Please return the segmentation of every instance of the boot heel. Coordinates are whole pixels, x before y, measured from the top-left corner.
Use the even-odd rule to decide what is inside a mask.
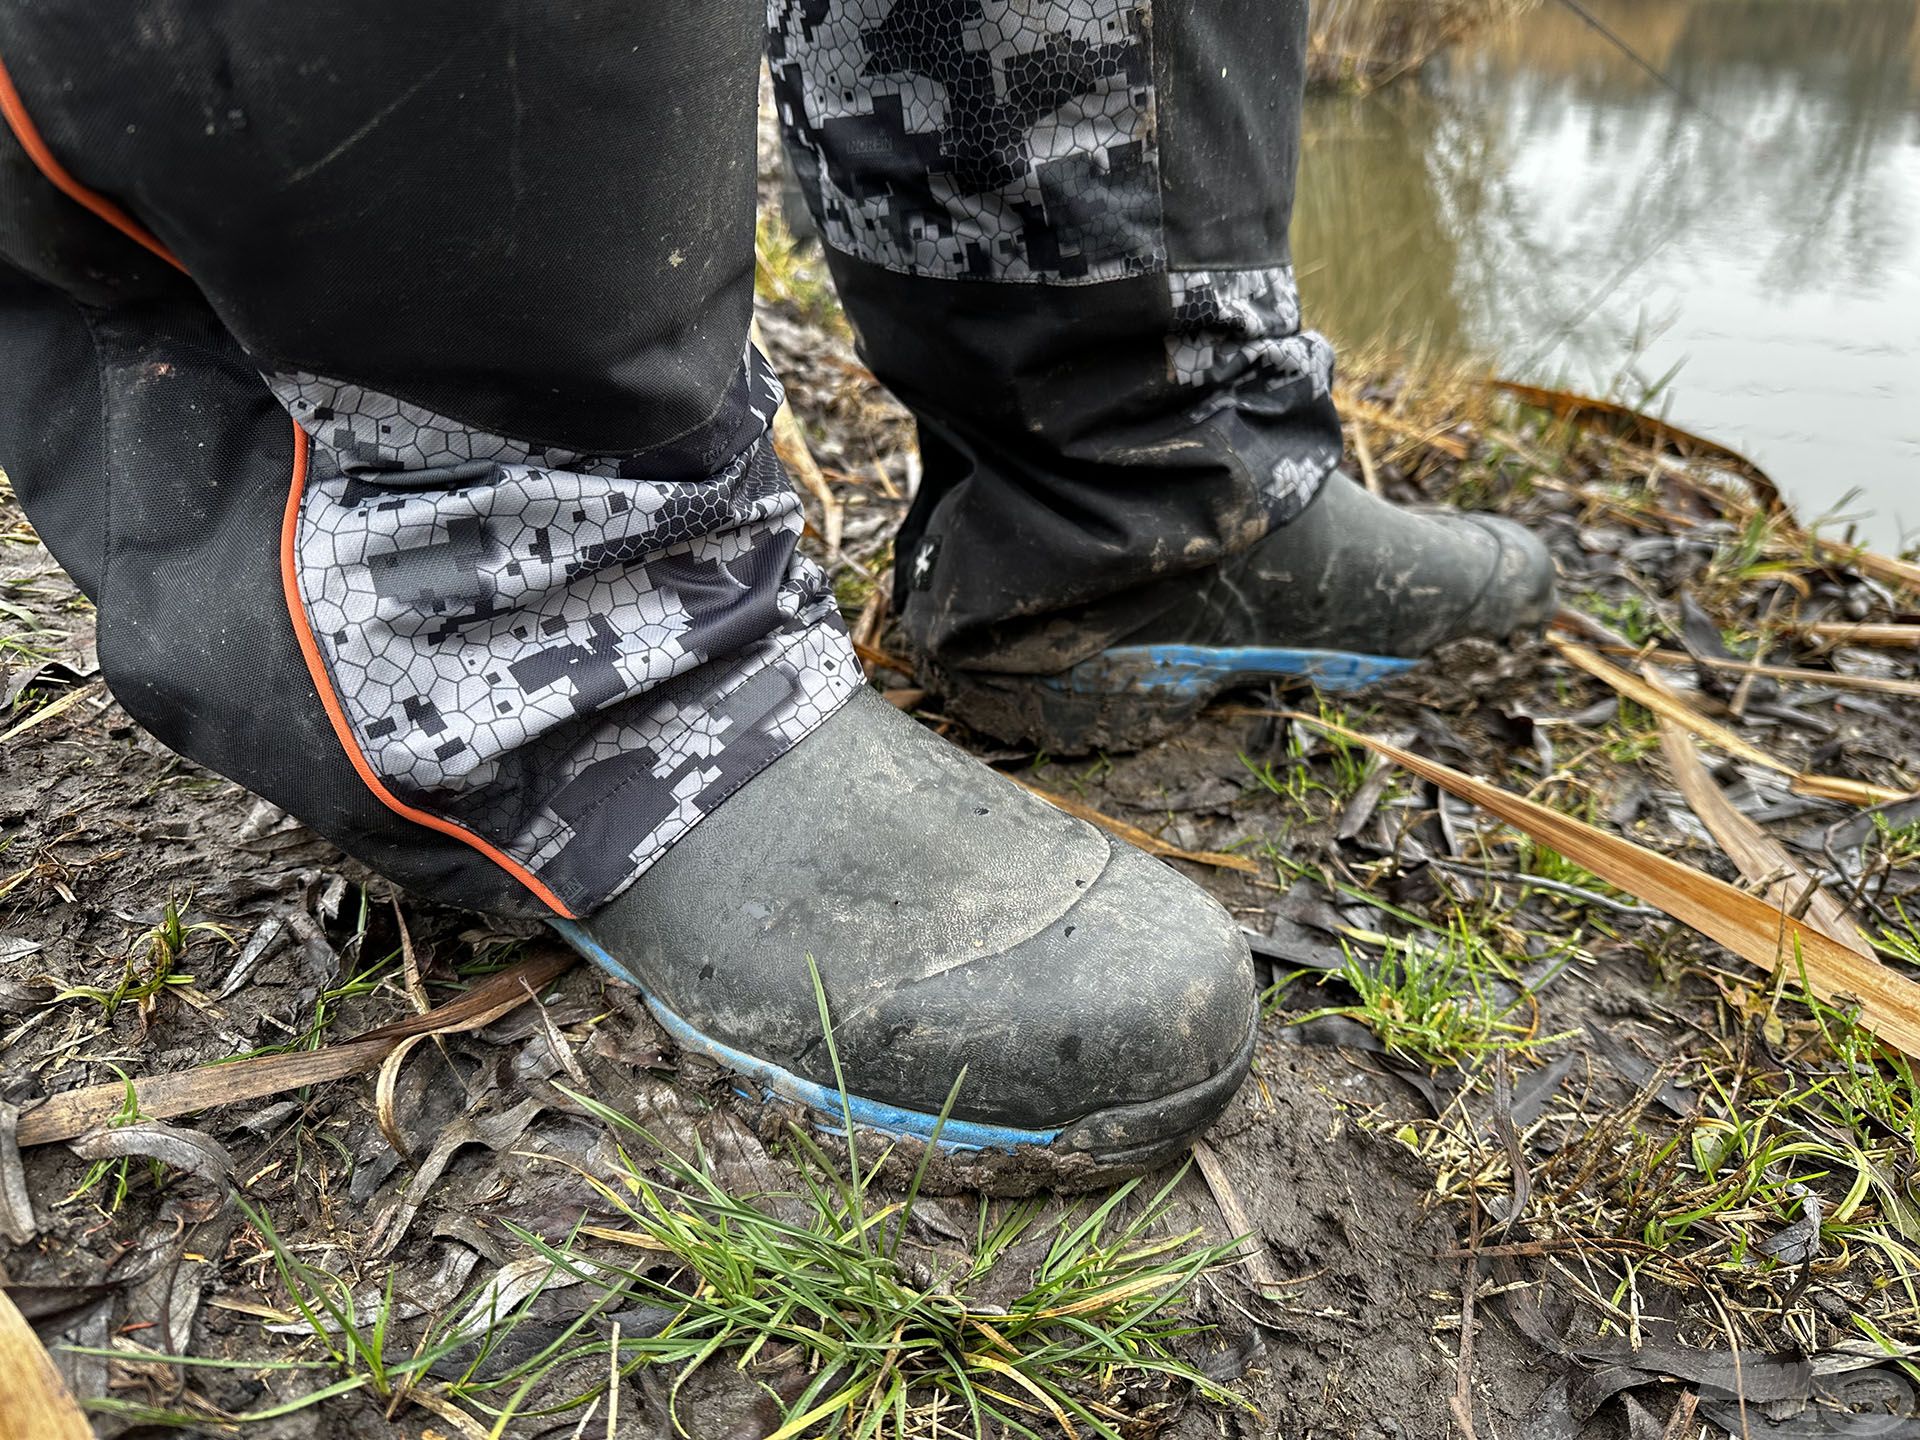
[[[1129,752],[1154,744],[1192,720],[1210,699],[1210,693],[1144,690],[1107,691],[1067,686],[1065,677],[951,674],[939,677],[942,710],[983,733],[1011,741],[1024,741],[1058,755],[1075,756],[1100,751]]]
[[[939,675],[946,711],[977,729],[1005,739],[1022,739],[1060,754],[1134,750],[1157,741],[1193,718],[1210,701],[1232,686],[1281,680],[1306,681],[1328,691],[1355,691],[1412,669],[1418,660],[1330,650],[1154,644],[1111,648],[1052,677],[956,672]]]

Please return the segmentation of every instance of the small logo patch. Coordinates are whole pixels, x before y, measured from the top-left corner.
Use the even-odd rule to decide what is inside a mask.
[[[916,549],[909,573],[909,587],[915,591],[922,591],[929,588],[941,544],[941,537],[931,537],[922,540]]]

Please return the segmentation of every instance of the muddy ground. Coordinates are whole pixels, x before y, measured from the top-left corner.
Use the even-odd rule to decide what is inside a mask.
[[[1213,889],[1257,939],[1274,993],[1252,1079],[1214,1130],[1158,1227],[1248,1238],[1247,1257],[1194,1285],[1184,1354],[1245,1404],[1207,1403],[1179,1385],[1106,1394],[1119,1434],[1146,1436],[1534,1437],[1914,1434],[1912,1386],[1884,1356],[1920,1342],[1912,1276],[1848,1226],[1913,1225],[1896,1200],[1809,1215],[1804,1195],[1830,1182],[1781,1158],[1708,1222],[1664,1226],[1661,1141],[1725,1112],[1708,1078],[1830,1063],[1759,971],[1589,877],[1550,868],[1487,818],[1261,710],[1321,704],[1312,694],[1246,694],[1149,752],[1063,761],[994,745],[953,726],[903,669],[881,605],[889,534],[915,478],[910,426],[856,361],[802,246],[766,276],[762,328],[838,509],[839,553],[824,553],[828,514],[810,499],[815,536],[883,690],[1010,773],[1212,861],[1173,861]],[[8,497],[0,501],[0,1190],[0,1279],[80,1396],[119,1402],[93,1418],[99,1433],[405,1436],[487,1434],[492,1418],[429,1383],[383,1402],[369,1388],[243,1425],[348,1371],[265,1369],[271,1359],[325,1360],[264,1235],[392,1318],[396,1354],[491,1277],[526,1275],[531,1234],[559,1246],[620,1218],[598,1183],[620,1174],[616,1132],[579,1097],[590,1094],[707,1163],[736,1193],[792,1193],[797,1177],[778,1126],[737,1111],[715,1076],[680,1060],[629,991],[580,965],[488,1028],[411,1047],[383,1116],[371,1073],[198,1113],[105,1174],[64,1143],[13,1147],[18,1119],[55,1091],[337,1042],[438,1003],[543,950],[538,935],[400,896],[275,810],[146,738],[104,691],[90,649],[91,615]],[[1766,524],[1728,464],[1603,417],[1578,425],[1483,395],[1423,393],[1383,374],[1354,377],[1355,467],[1398,499],[1447,499],[1521,514],[1553,545],[1571,599],[1607,633],[1695,657],[1762,631],[1777,663],[1912,681],[1914,651],[1843,649],[1783,636],[1788,620],[1912,621],[1913,598],[1840,558],[1817,564]],[[1508,651],[1470,645],[1382,693],[1331,702],[1364,728],[1733,878],[1736,872],[1682,801],[1640,717],[1543,641]],[[1789,765],[1908,790],[1920,781],[1912,699],[1813,681],[1728,685],[1724,671],[1697,662],[1670,671],[1685,693]],[[1301,1017],[1354,1002],[1330,969],[1458,915],[1486,940],[1509,1045],[1435,1060],[1386,1043],[1364,1016]],[[1717,779],[1808,868],[1852,889],[1867,925],[1898,924],[1911,870],[1853,805],[1798,797],[1762,768],[1714,759]],[[766,1436],[806,1377],[776,1348],[742,1371],[722,1361],[680,1395],[680,1421],[697,1437]],[[666,1382],[643,1366],[620,1382],[617,1422],[603,1403],[509,1422],[508,1435],[670,1435]],[[923,1199],[909,1241],[932,1255],[969,1246],[976,1201]],[[582,1283],[540,1293],[527,1332],[551,1337],[601,1292]],[[541,1397],[555,1405],[600,1383],[575,1366]],[[643,1333],[646,1313],[598,1314],[589,1333]],[[147,1363],[154,1353],[247,1361],[228,1370]],[[1874,1153],[1911,1159],[1910,1128]],[[152,937],[181,919],[163,964]]]
[[[8,893],[0,910],[0,1068],[13,1106],[78,1084],[185,1069],[309,1036],[323,998],[399,942],[392,890],[244,791],[161,749],[92,685],[85,626],[76,623],[34,683],[86,698],[10,742],[0,763],[0,823]],[[1214,1342],[1249,1367],[1242,1381],[1264,1418],[1194,1409],[1174,1420],[1173,1434],[1444,1434],[1460,1276],[1454,1222],[1430,1206],[1431,1177],[1405,1147],[1356,1127],[1346,1114],[1408,1100],[1338,1050],[1290,1044],[1277,1017],[1262,1044],[1258,1074],[1209,1141],[1282,1280],[1281,1303],[1266,1305],[1236,1271],[1207,1280],[1262,1313],[1258,1328],[1203,1292],[1200,1305],[1226,1321]],[[557,1240],[596,1206],[579,1178],[527,1160],[533,1151],[593,1167],[608,1138],[553,1087],[569,1078],[540,1018],[522,1011],[488,1030],[416,1052],[397,1103],[417,1159],[455,1131],[470,1138],[431,1184],[401,1161],[377,1128],[370,1078],[178,1122],[225,1147],[241,1190],[294,1246],[377,1290],[391,1271],[418,1305],[444,1305],[514,1251],[499,1222],[508,1218]],[[5,1286],[50,1343],[102,1347],[121,1335],[174,1354],[273,1354],[256,1312],[287,1307],[249,1227],[231,1208],[204,1220],[205,1190],[186,1179],[159,1191],[145,1175],[112,1215],[99,1191],[69,1199],[89,1167],[60,1144],[24,1152],[35,1232],[4,1253]],[[544,1010],[603,1100],[655,1123],[694,1128],[736,1181],[783,1176],[785,1165],[727,1106],[714,1106],[709,1075],[682,1089],[671,1049],[623,989],[580,966],[558,983]],[[1086,794],[1121,815],[1207,842],[1265,833],[1238,759],[1260,722],[1223,721],[1112,768]],[[402,899],[398,904],[433,999],[515,944],[474,916]],[[190,939],[173,987],[113,1014],[75,987],[110,987],[171,902],[234,940],[204,932]],[[1526,1343],[1495,1330],[1481,1335],[1478,1383],[1489,1414],[1516,1424],[1550,1376]],[[428,1415],[404,1415],[389,1424],[359,1395],[247,1433],[419,1435]],[[178,1377],[60,1354],[76,1393],[166,1400]],[[400,969],[388,963],[372,992],[329,1003],[325,1034],[346,1037],[408,1012]],[[0,593],[49,599],[71,593],[42,550],[23,542],[7,547]],[[1181,1188],[1181,1220],[1229,1238],[1206,1184],[1191,1175]],[[1284,897],[1261,885],[1233,884],[1222,895],[1259,931]],[[230,1412],[261,1408],[251,1383],[205,1384],[193,1384]],[[637,1393],[624,1434],[664,1433]],[[758,1411],[712,1434],[764,1434]],[[419,1208],[403,1234],[394,1217]]]

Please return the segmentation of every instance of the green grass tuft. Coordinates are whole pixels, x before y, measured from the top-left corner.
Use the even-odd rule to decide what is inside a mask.
[[[1361,955],[1350,942],[1342,941],[1343,965],[1325,977],[1354,991],[1354,1003],[1323,1007],[1291,1019],[1298,1025],[1325,1016],[1345,1017],[1364,1025],[1389,1049],[1431,1065],[1456,1065],[1474,1057],[1529,1050],[1568,1036],[1541,1036],[1513,1017],[1528,1005],[1511,965],[1471,917],[1457,910],[1446,929],[1431,929],[1410,937],[1373,936],[1381,952],[1377,959]]]

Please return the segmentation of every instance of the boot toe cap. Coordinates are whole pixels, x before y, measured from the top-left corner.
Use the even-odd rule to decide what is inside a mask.
[[[850,1036],[867,1055],[887,1055],[885,1088],[919,1091],[925,1104],[951,1085],[961,1063],[967,1068],[954,1112],[978,1120],[1035,1129],[1060,1129],[1073,1148],[1106,1149],[1197,1131],[1226,1103],[1246,1067],[1258,1006],[1248,946],[1230,916],[1210,895],[1163,863],[1111,840],[1109,861],[1067,912],[1020,944],[904,986],[849,1027]]]
[[[1556,568],[1544,543],[1530,529],[1503,517],[1477,514],[1466,518],[1493,540],[1498,549],[1490,575],[1468,618],[1474,633],[1500,638],[1542,625],[1553,616],[1556,606]]]

